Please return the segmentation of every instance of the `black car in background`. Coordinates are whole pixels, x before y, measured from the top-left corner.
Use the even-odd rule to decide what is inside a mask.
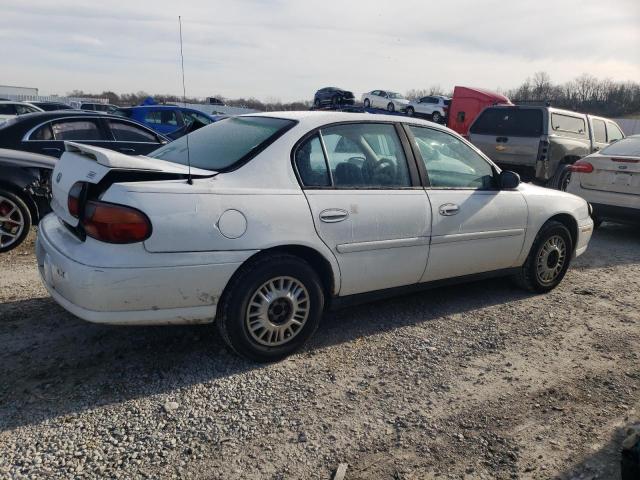
[[[59,102],[37,101],[30,101],[29,104],[36,106],[45,111],[69,110],[74,108],[66,104]]]
[[[0,148],[34,152],[59,158],[64,151],[64,141],[70,141],[102,147],[133,155],[145,155],[167,143],[169,139],[134,121],[121,117],[105,114],[72,110],[25,114],[11,119],[0,125]]]
[[[50,211],[49,203],[51,198],[51,173],[57,161],[55,158],[33,153],[13,150],[0,149],[0,253],[11,250],[23,242],[29,232],[31,226],[36,225],[43,216]]]
[[[322,106],[330,105],[334,106],[341,105],[353,105],[355,101],[353,93],[336,87],[327,87],[318,90],[315,94],[314,99],[314,107],[318,108]]]

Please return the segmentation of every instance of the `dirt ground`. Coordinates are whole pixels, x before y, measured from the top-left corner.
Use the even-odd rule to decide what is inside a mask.
[[[112,327],[89,324],[75,318],[54,303],[40,284],[33,253],[33,238],[18,250],[0,257],[0,478],[96,478],[331,479],[339,463],[348,463],[346,479],[619,479],[619,449],[626,427],[640,420],[640,230],[606,223],[595,235],[586,254],[576,261],[559,288],[546,295],[527,294],[501,279],[439,289],[328,313],[315,337],[302,353],[268,366],[251,364],[228,353],[212,327]]]

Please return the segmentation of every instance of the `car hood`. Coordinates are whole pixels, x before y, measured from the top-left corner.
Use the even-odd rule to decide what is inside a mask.
[[[24,167],[53,169],[57,162],[57,158],[34,153],[22,151],[6,149],[0,149],[0,164],[18,167]]]

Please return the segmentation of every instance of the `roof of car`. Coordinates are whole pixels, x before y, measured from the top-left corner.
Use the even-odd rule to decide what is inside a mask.
[[[310,111],[292,111],[266,112],[246,114],[239,117],[252,116],[278,118],[295,120],[305,127],[313,128],[331,123],[350,122],[397,122],[415,124],[427,126],[438,129],[448,131],[447,127],[426,120],[400,115],[375,114],[347,112],[308,110]]]

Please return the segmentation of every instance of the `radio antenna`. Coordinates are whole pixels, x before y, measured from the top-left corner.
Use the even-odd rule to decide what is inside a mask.
[[[186,108],[186,91],[185,80],[184,61],[183,48],[182,27],[181,16],[178,17],[179,21],[180,43],[181,69],[182,71],[183,100],[183,103]],[[187,152],[188,174],[187,183],[191,186],[193,183],[191,173],[190,155],[189,144],[189,136],[188,131],[185,135]]]

